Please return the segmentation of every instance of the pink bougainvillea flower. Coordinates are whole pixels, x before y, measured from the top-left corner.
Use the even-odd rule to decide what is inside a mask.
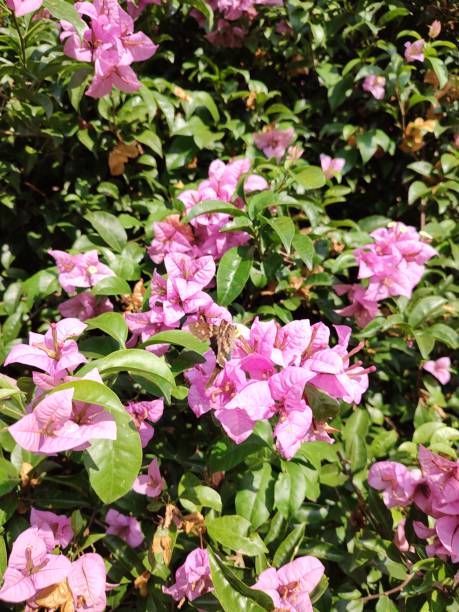
[[[450,373],[451,361],[449,357],[443,357],[436,360],[429,360],[423,365],[423,369],[432,374],[443,385],[447,384],[450,381],[451,375]]]
[[[157,264],[161,263],[167,253],[181,253],[192,254],[194,238],[191,226],[181,223],[179,215],[171,215],[163,221],[153,223],[154,238],[150,246],[147,251],[153,262]]]
[[[415,497],[416,505],[428,514],[435,517],[439,517],[444,514],[453,515],[459,515],[459,462],[449,460],[437,454],[430,451],[421,445],[419,449],[418,459],[424,478],[424,486],[417,489]]]
[[[312,612],[313,608],[309,595],[320,581],[324,573],[324,566],[319,560],[311,556],[302,556],[283,566],[278,570],[270,568],[262,572],[252,588],[260,590],[266,593],[272,598],[275,608],[289,612]]]
[[[430,24],[428,33],[429,37],[433,39],[438,37],[441,32],[442,26],[440,21],[439,20],[435,20]]]
[[[142,448],[145,448],[154,435],[154,429],[150,423],[156,423],[162,416],[164,409],[164,399],[158,399],[158,400],[134,402],[130,402],[125,406],[131,417],[139,433],[141,441]]]
[[[207,551],[201,548],[198,548],[189,553],[185,561],[177,570],[175,576],[176,583],[168,587],[163,587],[163,592],[171,596],[175,601],[180,602],[185,598],[191,601],[213,590],[213,586],[210,573],[210,569]]]
[[[63,555],[48,554],[46,543],[40,535],[40,530],[36,527],[31,527],[20,534],[15,541],[8,562],[8,566],[4,574],[4,581],[0,593],[0,600],[15,603],[22,602],[32,598],[37,592],[51,585],[60,583],[68,576],[71,565],[70,561]]]
[[[52,531],[54,538],[54,542],[61,547],[65,549],[73,538],[73,531],[70,518],[63,515],[58,515],[52,512],[46,511],[41,511],[31,507],[30,520],[31,527],[36,527],[40,529],[45,528],[49,529]],[[54,543],[53,544],[48,550],[52,550],[54,547]]]
[[[347,294],[351,304],[334,312],[343,316],[354,317],[358,326],[362,328],[369,324],[374,318],[380,314],[377,301],[370,300],[367,296],[367,292],[366,288],[359,284],[346,285],[344,284],[338,284],[333,287],[338,295],[342,295]]]
[[[58,309],[62,317],[77,318],[84,322],[87,319],[95,317],[105,312],[113,311],[113,305],[109,298],[98,298],[88,291],[86,291],[72,297],[58,305]]]
[[[73,292],[77,288],[83,288],[92,287],[104,278],[114,275],[114,272],[107,266],[99,262],[97,251],[93,250],[81,254],[73,255],[57,250],[51,250],[47,252],[55,259],[59,274],[58,280],[64,290],[69,293]]]
[[[182,299],[186,299],[207,286],[211,283],[215,275],[216,268],[214,259],[208,256],[193,258],[188,255],[179,253],[171,253],[164,258],[164,263],[168,275],[168,279],[175,279],[177,288]]]
[[[282,130],[271,127],[266,130],[253,135],[253,139],[255,144],[265,155],[268,158],[274,157],[279,161],[284,155],[287,149],[292,143],[295,137],[295,132],[293,128]]]
[[[412,503],[416,489],[422,480],[421,472],[417,469],[409,470],[402,464],[389,461],[381,461],[372,465],[369,471],[368,478],[368,482],[370,486],[379,491],[383,491],[383,498],[387,507],[406,506]]]
[[[437,519],[435,526],[435,530],[439,540],[450,556],[453,563],[459,562],[459,516],[444,516]]]
[[[404,55],[407,62],[413,62],[415,61],[424,62],[424,52],[425,42],[422,38],[413,42],[405,42],[404,47],[405,45],[405,50]]]
[[[72,563],[68,577],[68,583],[73,596],[74,604],[77,612],[103,612],[106,608],[106,572],[104,560],[99,554],[93,553],[85,553]]]
[[[144,536],[141,530],[140,522],[134,517],[124,515],[113,509],[110,509],[107,513],[105,519],[108,526],[106,533],[108,534],[117,536],[126,542],[130,547],[135,548],[143,542]]]
[[[340,174],[345,164],[345,159],[341,158],[333,158],[325,154],[320,154],[320,159],[321,167],[326,179],[330,179],[339,174]]]
[[[72,408],[72,421],[77,424],[81,443],[75,450],[81,450],[88,447],[91,440],[96,439],[101,439],[116,440],[117,435],[116,422],[112,414],[106,410],[101,406],[79,401],[74,401]]]
[[[281,414],[278,422],[274,430],[274,436],[276,440],[276,447],[282,456],[288,460],[292,459],[302,444],[307,439],[310,432],[312,421],[312,411],[304,402],[298,402],[300,408],[294,411],[293,406],[289,406],[289,410],[284,410]]]
[[[380,100],[384,98],[385,92],[385,87],[386,81],[385,77],[378,75],[371,74],[366,77],[365,78],[362,86],[363,90],[369,92],[375,99]]]
[[[50,324],[50,328],[45,335],[29,332],[29,344],[21,344],[13,346],[5,361],[5,365],[12,363],[20,363],[38,368],[52,375],[66,374],[66,370],[72,371],[80,364],[86,362],[86,358],[79,352],[76,342],[72,339],[80,335],[87,326],[79,320],[74,318],[69,318]]]
[[[410,545],[406,537],[405,527],[406,525],[406,519],[402,519],[398,524],[396,528],[395,533],[393,540],[394,545],[402,552],[414,552],[415,550],[414,546]]]
[[[66,389],[46,396],[35,408],[32,412],[24,416],[8,428],[9,432],[17,443],[23,448],[32,452],[42,454],[52,454],[77,447],[82,443],[78,425],[70,420],[72,415],[72,407],[73,389]]]
[[[153,498],[159,496],[164,488],[164,482],[161,475],[157,459],[154,458],[149,465],[147,475],[139,475],[134,482],[132,489],[138,493]]]
[[[7,5],[14,13],[16,17],[21,17],[27,14],[35,11],[41,7],[43,0],[6,0]]]

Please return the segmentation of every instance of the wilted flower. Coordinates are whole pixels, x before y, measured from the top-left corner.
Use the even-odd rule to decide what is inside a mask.
[[[431,39],[437,38],[441,32],[441,27],[442,29],[441,23],[439,20],[435,20],[430,24],[428,34]]]

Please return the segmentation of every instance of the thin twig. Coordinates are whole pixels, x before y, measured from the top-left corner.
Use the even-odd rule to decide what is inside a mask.
[[[392,595],[401,591],[419,574],[414,573],[408,575],[406,579],[398,586],[383,592],[375,594],[369,595],[360,599],[359,601],[364,604],[372,600],[378,599],[384,596]]]

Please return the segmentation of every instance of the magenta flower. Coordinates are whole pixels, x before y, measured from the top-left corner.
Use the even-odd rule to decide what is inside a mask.
[[[333,287],[336,293],[341,296],[347,294],[351,304],[334,312],[343,316],[354,317],[358,326],[362,328],[369,324],[374,318],[380,314],[377,301],[370,300],[367,296],[367,292],[366,288],[359,284],[346,285],[344,284],[338,284]]]
[[[320,159],[321,167],[326,179],[331,179],[338,174],[340,174],[345,164],[345,159],[341,158],[333,158],[325,154],[320,154]]]
[[[437,519],[435,526],[436,533],[441,544],[450,556],[453,563],[459,562],[459,516],[444,516]]]
[[[86,358],[78,351],[78,346],[73,339],[81,334],[87,326],[77,319],[63,319],[57,323],[52,323],[45,335],[29,332],[29,344],[21,344],[13,346],[5,361],[5,366],[14,363],[20,363],[38,368],[54,376],[65,375],[67,371],[72,371],[80,364],[86,362]]]
[[[369,92],[375,99],[379,100],[383,99],[385,94],[385,87],[386,81],[385,77],[372,74],[365,78],[362,86],[363,90]]]
[[[27,14],[35,11],[41,7],[43,0],[6,0],[7,5],[14,13],[16,17],[21,17]]]
[[[191,601],[213,590],[213,586],[210,573],[210,569],[207,551],[201,548],[198,548],[189,553],[185,561],[177,570],[175,576],[176,583],[168,587],[162,587],[164,593],[169,595],[177,602],[187,599]]]
[[[417,469],[409,470],[402,464],[389,461],[381,461],[372,465],[369,471],[368,478],[368,482],[370,486],[379,491],[383,491],[383,498],[387,507],[406,506],[412,503],[416,489],[422,481],[422,477],[421,472]]]
[[[74,448],[80,445],[82,441],[79,432],[78,425],[71,420],[72,410],[73,389],[66,389],[48,395],[38,403],[33,412],[27,414],[7,429],[19,446],[34,453],[45,454],[53,454]]]
[[[194,248],[193,246],[194,238],[191,226],[182,224],[178,215],[171,215],[161,222],[156,222],[153,224],[154,238],[147,252],[154,263],[158,264],[162,262],[166,254],[171,253],[176,253],[194,254]]]
[[[0,600],[15,603],[22,602],[32,598],[39,591],[51,585],[60,583],[69,575],[71,563],[64,555],[54,555],[48,553],[46,543],[40,535],[40,530],[36,527],[31,527],[20,534],[15,541],[8,562],[8,566],[5,572],[3,585],[0,591]]]
[[[114,535],[125,541],[130,547],[135,548],[137,547],[143,542],[144,538],[141,528],[140,522],[134,517],[124,515],[113,509],[111,509],[106,513],[105,521],[108,526],[106,533],[110,535]]]
[[[278,570],[270,568],[262,572],[252,588],[260,590],[266,593],[272,598],[275,608],[287,612],[312,612],[313,608],[309,596],[320,581],[324,573],[324,566],[319,560],[311,556],[302,556],[283,566]]]
[[[155,457],[148,466],[148,475],[139,475],[133,483],[133,490],[138,493],[153,498],[159,496],[164,488],[164,482],[161,475],[157,459]]]
[[[97,251],[93,250],[81,254],[71,255],[65,252],[57,250],[51,250],[47,252],[55,259],[59,274],[58,280],[64,290],[69,293],[73,292],[77,288],[82,288],[93,287],[101,280],[109,276],[113,276],[114,272],[107,266],[99,262]]]
[[[443,514],[454,515],[459,515],[459,463],[456,461],[451,461],[420,446],[419,451],[418,458],[425,481],[425,486],[416,490],[415,502],[423,511],[437,518]]]
[[[422,38],[413,42],[405,42],[404,47],[405,45],[405,51],[404,55],[407,62],[413,62],[415,61],[424,62],[424,52],[425,42]]]
[[[95,317],[105,312],[113,311],[113,305],[109,298],[98,298],[88,291],[86,291],[70,298],[58,305],[58,309],[62,317],[77,318],[84,322],[87,319]]]
[[[193,258],[188,255],[179,253],[172,253],[165,256],[164,261],[169,280],[173,278],[182,301],[194,295],[199,291],[209,285],[214,279],[216,268],[214,259],[208,256]]]
[[[402,519],[397,525],[394,536],[393,541],[394,545],[402,552],[414,552],[415,550],[414,546],[410,545],[406,537],[405,527],[406,525],[406,519]]]
[[[423,369],[433,375],[443,385],[447,384],[450,380],[451,376],[450,371],[451,362],[449,357],[443,357],[436,360],[429,360],[423,365]]]
[[[71,520],[67,517],[63,515],[58,515],[52,512],[46,511],[41,511],[31,507],[30,520],[31,526],[40,529],[51,530],[54,537],[54,541],[51,547],[48,548],[48,551],[52,551],[56,543],[58,545],[62,548],[66,548],[73,538],[73,530],[71,526]]]
[[[131,417],[139,433],[141,441],[142,448],[145,448],[154,435],[154,429],[149,422],[156,423],[162,416],[164,408],[164,401],[161,397],[161,399],[149,401],[130,402],[125,406]]]
[[[104,560],[101,556],[95,553],[87,553],[82,555],[75,561],[71,565],[68,577],[68,583],[73,596],[74,603],[77,612],[103,612],[106,608],[106,573]]]
[[[293,128],[282,130],[271,128],[270,129],[254,134],[253,139],[255,144],[265,155],[268,158],[274,157],[278,162],[283,157],[287,149],[292,143],[295,137],[295,132]]]

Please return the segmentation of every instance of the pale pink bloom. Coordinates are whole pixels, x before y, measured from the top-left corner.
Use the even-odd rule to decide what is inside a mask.
[[[82,254],[72,255],[63,251],[55,250],[51,250],[47,252],[55,259],[59,274],[58,281],[67,293],[73,292],[77,288],[82,288],[93,287],[101,280],[109,276],[113,276],[114,272],[107,266],[99,262],[98,255],[96,250],[91,250]]]
[[[130,402],[125,406],[133,421],[139,433],[141,441],[142,448],[145,448],[154,435],[154,427],[149,423],[156,423],[162,416],[164,408],[164,401],[162,398],[156,400],[148,401]]]
[[[351,303],[350,305],[335,311],[342,316],[354,317],[358,326],[362,328],[369,324],[374,318],[380,314],[378,306],[378,302],[368,299],[366,288],[359,284],[346,285],[344,284],[338,284],[333,287],[336,292],[339,296],[346,294]]]
[[[312,612],[313,608],[309,595],[320,581],[324,573],[324,566],[319,560],[311,556],[302,556],[278,569],[270,568],[262,572],[257,581],[252,587],[266,593],[272,598],[275,608],[287,612]]]
[[[144,538],[141,528],[140,522],[134,517],[123,515],[114,509],[110,509],[106,514],[105,521],[108,526],[106,533],[110,535],[114,535],[125,541],[130,547],[135,548],[137,547],[143,542]]]
[[[106,608],[106,572],[104,560],[101,556],[95,553],[87,553],[80,556],[77,560],[72,563],[68,577],[68,583],[73,596],[76,612],[103,612]]]
[[[386,81],[385,77],[377,75],[371,74],[365,78],[362,86],[363,90],[369,92],[375,99],[379,100],[383,99],[385,94],[385,87]]]
[[[86,358],[78,351],[78,347],[73,338],[78,337],[85,330],[86,325],[76,318],[63,319],[57,323],[52,323],[45,335],[29,332],[29,344],[19,344],[14,346],[9,353],[5,361],[5,366],[15,362],[38,368],[53,376],[67,373],[66,371],[72,371],[80,364],[86,362]]]
[[[66,300],[58,305],[58,310],[63,317],[68,317],[77,318],[83,321],[87,319],[95,317],[105,312],[113,311],[113,304],[108,297],[98,298],[88,291],[86,291]]]
[[[407,62],[413,62],[415,61],[424,62],[424,52],[425,42],[422,38],[413,42],[405,42],[404,47],[405,45],[405,51],[404,55]]]
[[[402,552],[414,552],[415,550],[414,546],[410,545],[406,538],[405,528],[406,524],[406,519],[402,519],[398,524],[396,528],[395,533],[393,540],[394,545]]]
[[[159,496],[164,488],[164,482],[161,475],[157,459],[155,457],[149,465],[147,475],[139,475],[133,483],[133,490],[138,493],[153,498]]]
[[[389,461],[381,461],[372,465],[369,471],[368,478],[368,482],[370,486],[379,491],[383,491],[383,498],[387,507],[406,506],[412,503],[417,487],[422,481],[421,471],[417,469],[409,470],[402,464]]]
[[[0,590],[0,600],[15,603],[23,602],[34,597],[37,592],[51,585],[60,583],[69,575],[71,563],[64,555],[54,555],[48,553],[46,543],[40,535],[40,530],[36,527],[31,527],[20,534],[15,541],[8,562],[8,566],[4,574],[3,586]]]
[[[425,482],[425,486],[418,489],[415,496],[415,501],[419,508],[428,514],[435,517],[439,517],[443,514],[454,515],[459,515],[459,462],[449,460],[437,454],[430,451],[421,445],[419,449],[418,459],[421,467]]]
[[[451,362],[449,357],[443,357],[436,360],[429,360],[423,365],[423,369],[432,374],[443,385],[447,384],[450,380],[451,376],[450,372]]]
[[[437,38],[441,32],[441,27],[442,29],[441,23],[439,20],[435,20],[430,24],[428,34],[431,39]]]
[[[269,128],[271,129],[254,134],[253,139],[255,144],[265,155],[268,158],[274,157],[278,162],[283,157],[288,147],[293,141],[295,137],[295,132],[293,128],[282,130],[274,128]]]
[[[27,14],[35,11],[41,7],[43,0],[6,0],[7,6],[12,10],[13,10],[16,17],[21,17]]]
[[[188,298],[207,286],[211,283],[215,275],[216,268],[214,259],[209,256],[194,258],[182,253],[172,253],[165,256],[164,263],[169,279],[175,279],[176,285],[182,299]]]
[[[201,548],[198,548],[189,553],[185,561],[177,570],[175,576],[176,583],[168,587],[162,587],[164,593],[170,595],[177,603],[185,598],[191,601],[213,590],[213,586],[211,578],[210,569],[207,551]]]
[[[345,164],[345,159],[341,158],[333,158],[325,154],[320,154],[320,159],[321,167],[326,179],[331,179],[338,174],[340,174]]]
[[[31,507],[30,520],[31,527],[36,527],[40,529],[47,528],[51,530],[53,534],[55,543],[65,549],[73,538],[73,531],[70,518],[63,515],[58,515],[52,512],[46,511],[41,511]],[[54,547],[54,542],[53,545],[47,550],[52,550]]]
[[[91,440],[96,439],[101,439],[116,440],[117,434],[116,422],[114,416],[108,411],[101,406],[80,401],[73,401],[71,420],[78,425],[78,430],[81,443],[75,450],[82,450],[88,447]]]
[[[283,326],[278,326],[274,342],[274,346],[271,352],[270,357],[274,363],[281,366],[300,365],[304,355],[312,340],[312,329],[308,319],[293,321]]]
[[[276,448],[283,457],[288,460],[292,459],[300,447],[302,443],[307,440],[310,433],[312,421],[312,413],[309,407],[303,402],[298,402],[299,406],[299,410],[294,410],[292,406],[281,414],[278,422],[274,430],[274,436],[276,440]]]
[[[17,443],[23,448],[32,452],[42,454],[52,454],[77,447],[82,443],[78,425],[71,420],[72,410],[73,389],[66,389],[46,396],[38,403],[33,412],[27,414],[7,429]]]

